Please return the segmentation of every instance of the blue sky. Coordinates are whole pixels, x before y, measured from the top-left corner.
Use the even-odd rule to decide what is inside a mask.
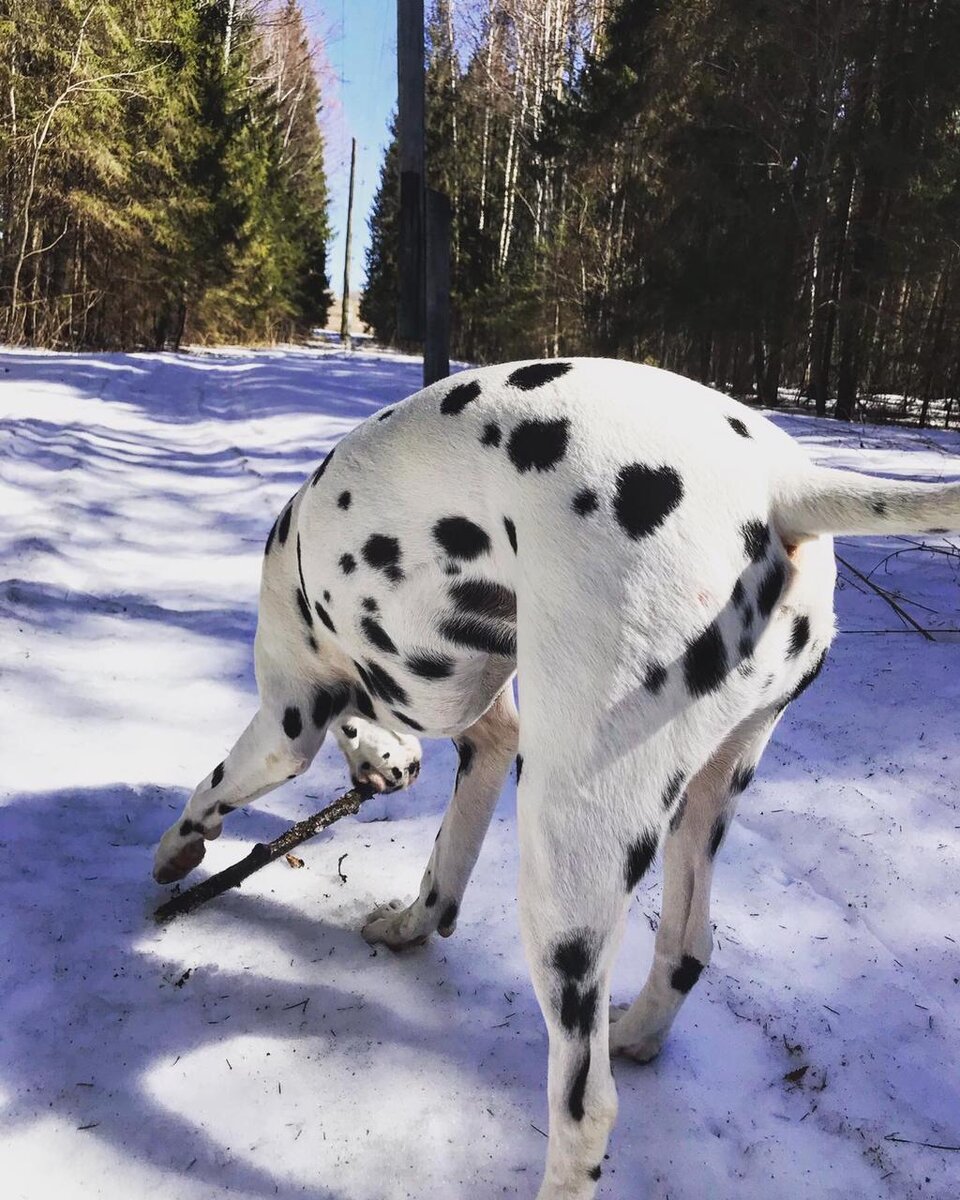
[[[305,0],[304,10],[312,30],[324,43],[327,62],[335,79],[332,93],[328,82],[324,98],[326,110],[323,121],[327,142],[326,167],[331,197],[331,220],[334,232],[328,251],[328,270],[334,292],[341,293],[351,137],[357,138],[357,159],[351,263],[351,293],[359,290],[363,282],[364,251],[368,243],[367,219],[378,180],[390,116],[396,104],[396,0]]]

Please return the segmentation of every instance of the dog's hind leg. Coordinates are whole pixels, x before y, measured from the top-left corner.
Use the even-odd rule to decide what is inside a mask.
[[[454,931],[462,899],[511,763],[517,751],[518,720],[511,682],[503,689],[483,716],[455,739],[460,761],[453,794],[422,880],[419,896],[408,907],[395,900],[370,913],[362,934],[369,942],[382,942],[394,948],[418,944],[435,930],[447,937]]]
[[[661,919],[656,938],[654,960],[645,986],[632,1005],[611,1009],[610,1050],[645,1063],[657,1055],[684,1000],[711,958],[713,940],[710,919],[710,895],[715,857],[735,812],[738,797],[748,785],[782,710],[766,709],[744,720],[724,741],[702,769],[691,780],[670,824],[664,847],[664,886]]]
[[[653,818],[636,839],[623,834],[636,818],[635,787],[629,791],[589,776],[581,764],[588,760],[582,744],[573,756],[557,756],[557,740],[533,738],[523,729],[524,770],[519,790],[520,872],[519,890],[521,926],[531,976],[549,1035],[548,1095],[549,1139],[545,1174],[537,1200],[591,1200],[617,1110],[616,1092],[610,1068],[607,1011],[611,973],[632,884],[653,858],[662,821],[658,797],[650,796],[646,806]],[[633,778],[645,779],[642,769]]]

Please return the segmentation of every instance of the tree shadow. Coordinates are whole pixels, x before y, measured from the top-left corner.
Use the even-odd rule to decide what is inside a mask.
[[[153,421],[171,424],[188,424],[207,419],[229,422],[314,412],[329,417],[344,417],[352,424],[420,389],[422,385],[421,360],[368,352],[345,352],[285,348],[281,351],[245,351],[240,355],[226,351],[46,355],[6,351],[0,357],[0,377],[39,386],[67,388],[88,396],[121,402],[126,409],[143,413]],[[238,384],[242,384],[243,403],[237,403]]]
[[[160,897],[149,876],[150,855],[172,807],[179,809],[186,795],[178,790],[116,786],[17,795],[0,812],[0,887],[5,897],[4,962],[0,969],[5,1004],[0,1066],[5,1093],[4,1126],[8,1133],[49,1113],[159,1171],[184,1172],[218,1190],[240,1189],[257,1195],[336,1200],[336,1188],[297,1181],[235,1157],[225,1160],[221,1141],[151,1097],[146,1081],[152,1070],[230,1037],[308,1038],[326,1032],[334,1015],[337,1037],[408,1045],[422,1058],[445,1058],[502,1090],[505,1081],[486,1060],[487,1040],[474,1026],[487,1015],[482,1004],[453,1033],[448,1022],[419,1020],[441,982],[456,986],[457,965],[435,946],[385,965],[403,976],[403,986],[422,993],[406,1015],[334,982],[309,981],[310,1010],[296,1011],[305,990],[302,978],[279,978],[255,965],[249,972],[205,966],[184,979],[183,961],[168,954],[169,930],[154,928],[150,912]],[[373,970],[372,953],[356,929],[311,919],[281,903],[247,892],[223,896],[213,911],[188,918],[199,941],[195,952],[217,962],[217,926],[241,927],[252,943],[267,938],[301,964],[325,954],[352,988]],[[492,956],[485,965],[492,994],[514,982]],[[286,823],[261,811],[255,821],[260,838],[275,836]],[[515,1079],[531,1106],[540,1081]]]

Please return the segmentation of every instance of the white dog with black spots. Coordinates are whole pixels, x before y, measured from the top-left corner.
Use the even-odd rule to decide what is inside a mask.
[[[711,959],[709,908],[713,863],[737,803],[785,706],[817,676],[834,633],[832,534],[889,534],[960,529],[960,485],[923,486],[814,467],[794,441],[754,410],[666,371],[615,361],[579,359],[487,367],[444,380],[367,420],[346,436],[285,506],[267,540],[254,654],[261,707],[226,758],[200,784],[156,851],[155,878],[170,883],[196,867],[227,814],[306,770],[332,727],[356,779],[384,792],[409,785],[420,769],[418,735],[454,738],[461,758],[452,798],[415,901],[378,908],[362,930],[368,940],[399,948],[454,931],[466,887],[504,780],[517,752],[521,922],[530,971],[549,1034],[549,1144],[539,1200],[587,1200],[594,1195],[617,1106],[610,1052],[646,1061],[658,1053],[686,995]],[[635,1003],[608,1013],[611,970],[630,896],[662,846],[665,893],[652,970]],[[512,697],[515,671],[522,686],[522,723]]]

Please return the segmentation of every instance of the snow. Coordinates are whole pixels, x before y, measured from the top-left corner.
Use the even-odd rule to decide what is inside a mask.
[[[420,782],[370,814],[389,820],[346,820],[301,849],[305,870],[273,864],[234,893],[163,929],[150,914],[165,892],[149,878],[153,847],[193,786],[224,754],[256,706],[250,656],[262,545],[277,510],[331,445],[358,420],[419,386],[420,361],[399,356],[285,349],[173,355],[66,355],[0,351],[0,532],[5,570],[0,590],[0,890],[4,914],[0,960],[0,1169],[6,1199],[304,1197],[314,1200],[534,1196],[544,1153],[546,1039],[527,976],[516,924],[515,796],[510,785],[495,816],[455,937],[401,957],[366,946],[357,931],[375,902],[415,894],[456,769],[450,745],[428,743]],[[929,643],[848,571],[838,594],[841,633],[822,677],[783,720],[721,855],[714,904],[717,950],[657,1063],[615,1065],[621,1107],[599,1195],[613,1199],[957,1197],[960,1153],[907,1143],[960,1147],[960,810],[957,784],[960,633],[957,538],[844,541],[837,551],[864,575],[915,602],[904,607],[937,638]],[[775,417],[823,462],[913,479],[960,477],[960,434],[892,428],[847,428],[796,413]],[[344,790],[347,774],[332,741],[311,771],[232,820],[204,864],[216,871]],[[649,961],[659,901],[659,876],[640,887],[615,980],[614,999],[632,999]]]

